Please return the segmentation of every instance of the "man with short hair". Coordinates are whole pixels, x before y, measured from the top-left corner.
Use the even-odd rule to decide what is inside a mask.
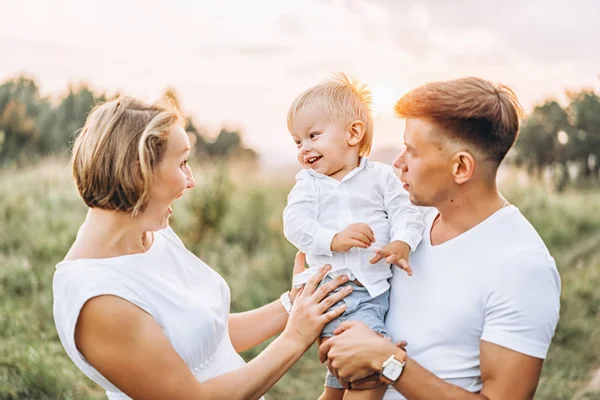
[[[396,105],[396,114],[406,119],[404,139],[406,148],[393,164],[403,172],[401,178],[413,204],[427,207],[423,240],[411,256],[412,277],[395,268],[391,281],[390,308],[385,322],[393,341],[408,341],[408,347],[396,346],[357,322],[342,323],[335,336],[319,347],[321,361],[327,361],[341,382],[355,388],[367,387],[374,377],[390,385],[384,400],[455,399],[530,399],[534,395],[545,358],[559,318],[560,279],[554,261],[540,236],[515,206],[509,204],[498,191],[496,179],[498,167],[517,138],[521,108],[513,91],[502,85],[495,85],[480,78],[464,78],[450,81],[426,84],[403,96]]]

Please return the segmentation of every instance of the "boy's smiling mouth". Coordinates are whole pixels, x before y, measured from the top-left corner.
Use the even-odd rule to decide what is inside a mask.
[[[323,157],[321,156],[312,156],[314,157],[309,157],[305,158],[305,163],[307,163],[309,165],[313,165]]]

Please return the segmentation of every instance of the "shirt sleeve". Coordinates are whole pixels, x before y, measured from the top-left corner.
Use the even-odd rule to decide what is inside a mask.
[[[283,218],[284,234],[287,239],[302,252],[306,254],[332,256],[331,243],[337,231],[326,227],[320,224],[317,219],[318,217],[319,207],[315,184],[310,176],[301,173],[296,176],[297,181],[295,185],[288,196],[288,202],[283,212]]]
[[[391,229],[390,234],[391,241],[399,240],[408,244],[413,252],[422,239],[424,227],[424,221],[423,216],[419,208],[411,203],[408,192],[402,187],[402,183],[394,172],[390,169],[386,175],[384,202],[385,207],[387,211]]]
[[[509,259],[490,281],[490,288],[486,305],[484,326],[481,339],[536,358],[545,358],[559,318],[560,300],[560,279],[554,260],[545,248],[539,247],[519,252]]]

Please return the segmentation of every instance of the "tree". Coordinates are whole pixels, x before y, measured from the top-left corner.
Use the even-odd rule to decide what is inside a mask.
[[[40,150],[43,154],[54,153],[63,153],[67,152],[77,131],[84,125],[88,114],[101,99],[101,97],[96,95],[84,84],[77,88],[70,86],[66,95],[62,100],[56,109],[48,109],[40,116],[39,123],[41,133]]]
[[[39,112],[39,108],[41,101],[38,86],[34,81],[26,77],[22,76],[6,82],[0,86],[0,164],[5,164],[19,159],[23,154],[33,152],[39,133],[36,120]]]
[[[580,166],[583,176],[587,178],[593,177],[597,180],[600,176],[600,97],[591,90],[584,90],[577,93],[570,93],[570,100],[569,110],[571,115],[574,132],[570,141],[571,145],[571,156]]]
[[[219,158],[225,158],[236,149],[241,147],[241,140],[240,133],[236,131],[223,128],[220,132],[215,141],[209,144],[208,149],[211,156]]]
[[[515,158],[518,163],[525,166],[531,174],[540,177],[544,169],[559,163],[566,169],[566,152],[563,144],[559,142],[559,132],[563,132],[568,135],[572,130],[570,126],[567,112],[555,101],[551,100],[535,108],[531,115],[525,120],[521,129],[519,137],[515,146],[516,157]]]

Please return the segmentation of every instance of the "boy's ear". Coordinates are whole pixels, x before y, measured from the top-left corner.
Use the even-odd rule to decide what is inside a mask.
[[[348,142],[350,146],[354,146],[360,144],[365,134],[365,126],[363,122],[358,119],[350,124],[348,131],[349,135]]]

